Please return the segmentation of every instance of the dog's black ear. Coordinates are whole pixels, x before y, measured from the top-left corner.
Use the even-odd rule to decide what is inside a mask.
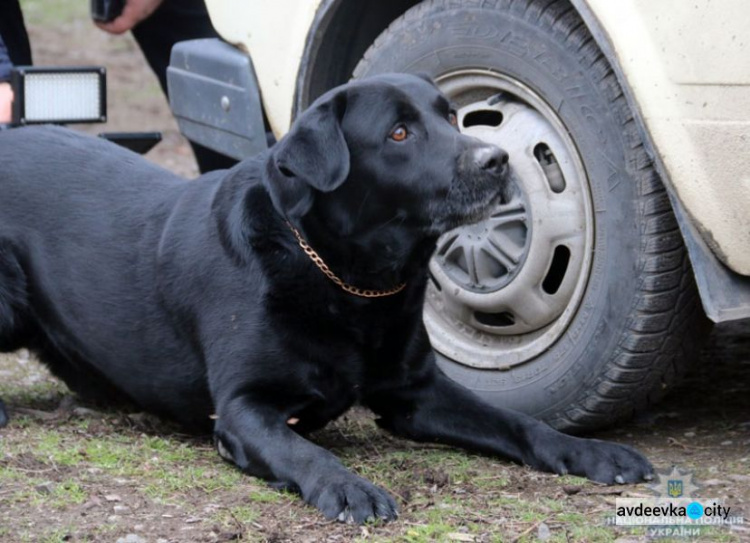
[[[275,205],[280,212],[290,218],[304,215],[309,209],[314,198],[314,191],[329,192],[340,186],[348,178],[350,163],[350,155],[341,125],[346,106],[346,96],[344,92],[340,92],[316,104],[301,115],[293,125],[289,133],[276,144],[271,153],[271,157],[267,166],[274,186],[269,187]]]

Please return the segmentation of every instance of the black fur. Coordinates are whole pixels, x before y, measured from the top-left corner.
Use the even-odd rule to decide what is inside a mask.
[[[29,347],[79,394],[105,396],[117,393],[144,408],[190,426],[213,430],[220,453],[247,472],[296,491],[328,517],[361,521],[371,517],[395,518],[397,505],[385,491],[347,471],[333,455],[303,438],[359,402],[373,409],[386,430],[414,439],[454,444],[551,471],[581,475],[605,482],[640,480],[652,470],[642,455],[624,446],[565,436],[527,416],[489,407],[438,370],[421,318],[427,263],[438,235],[469,217],[476,219],[488,213],[507,185],[507,157],[498,149],[461,134],[448,122],[449,104],[431,83],[414,76],[389,75],[350,84],[330,91],[303,114],[277,146],[261,156],[187,182],[111,144],[57,128],[26,128],[0,134],[0,350]],[[290,221],[343,281],[364,289],[387,289],[406,281],[402,293],[369,300],[344,292],[321,272],[300,249],[286,221]],[[388,136],[401,123],[409,136],[399,143]]]

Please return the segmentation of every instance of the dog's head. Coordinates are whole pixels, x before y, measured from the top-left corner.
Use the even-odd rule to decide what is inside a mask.
[[[295,223],[312,214],[331,231],[343,236],[361,234],[393,223],[419,232],[424,236],[434,236],[466,222],[476,222],[488,214],[506,189],[509,156],[499,148],[459,133],[455,113],[450,103],[428,78],[403,74],[390,74],[353,82],[331,90],[320,98],[296,120],[290,131],[272,150],[266,166],[266,184],[277,211]]]

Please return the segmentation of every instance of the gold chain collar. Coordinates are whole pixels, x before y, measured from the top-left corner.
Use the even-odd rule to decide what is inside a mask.
[[[366,298],[377,298],[389,296],[399,293],[406,287],[406,282],[402,283],[390,289],[386,290],[361,289],[346,283],[334,274],[320,256],[304,239],[296,228],[292,224],[287,221],[287,224],[293,233],[299,245],[304,252],[323,273],[334,283],[347,293]]]

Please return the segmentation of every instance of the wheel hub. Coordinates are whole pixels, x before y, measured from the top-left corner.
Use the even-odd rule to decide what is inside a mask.
[[[425,321],[435,348],[448,357],[472,367],[495,369],[507,368],[528,361],[551,346],[561,336],[574,314],[584,290],[590,267],[593,236],[593,218],[588,183],[582,163],[574,144],[556,113],[530,89],[519,82],[500,74],[483,70],[463,70],[437,78],[440,88],[459,105],[458,118],[461,131],[499,146],[508,152],[515,181],[510,198],[498,206],[487,221],[451,230],[440,238],[430,269],[433,280],[428,288]]]
[[[514,279],[522,266],[527,252],[530,233],[530,224],[525,199],[519,190],[515,190],[510,200],[499,205],[488,220],[479,223],[462,226],[441,237],[433,261],[450,280],[464,289],[475,292],[495,292],[504,287]]]

